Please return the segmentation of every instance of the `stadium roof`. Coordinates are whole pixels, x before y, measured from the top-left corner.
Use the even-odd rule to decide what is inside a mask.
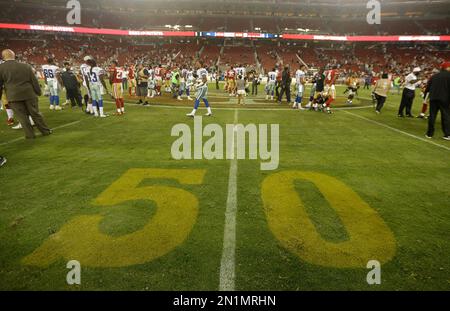
[[[121,0],[79,0],[83,9],[92,10],[119,11],[128,11],[133,14],[165,15],[183,15],[214,16],[227,16],[231,17],[240,16],[265,17],[296,18],[317,18],[326,17],[336,19],[348,19],[365,17],[368,11],[366,0],[238,0],[129,0],[125,2]],[[399,18],[422,17],[430,19],[435,18],[450,18],[450,0],[380,0],[383,18]],[[42,0],[15,0],[14,5],[37,6],[42,9]],[[58,0],[46,0],[46,5],[65,9],[65,2]],[[11,1],[0,0],[11,5]]]

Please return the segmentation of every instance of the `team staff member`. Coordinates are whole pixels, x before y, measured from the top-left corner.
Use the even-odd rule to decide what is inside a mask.
[[[137,93],[136,91],[138,98],[139,96],[139,100],[138,104],[143,104],[144,106],[148,106],[149,104],[146,98],[148,91],[148,85],[149,71],[145,68],[143,64],[139,64],[137,74],[136,72],[137,78],[137,89],[136,87]],[[142,101],[145,100],[145,102]]]
[[[68,100],[70,100],[72,108],[76,106],[82,109],[82,97],[80,89],[80,83],[77,78],[75,74],[72,70],[69,62],[64,62],[65,70],[61,75],[61,79],[66,90],[66,96]]]
[[[292,80],[290,72],[289,67],[290,66],[286,65],[282,73],[281,88],[281,90],[278,99],[278,103],[281,104],[283,95],[286,94],[287,103],[290,104],[291,102],[291,98],[290,89]]]
[[[376,111],[379,114],[385,103],[391,87],[391,81],[388,77],[388,73],[383,73],[381,79],[377,81],[377,82],[373,90],[377,102]]]
[[[417,66],[405,79],[405,87],[403,91],[401,102],[398,113],[398,117],[404,117],[404,111],[406,107],[406,117],[413,117],[411,113],[413,103],[415,96],[415,91],[417,87],[421,84],[421,81],[418,81],[418,76],[420,75],[421,69]]]
[[[1,52],[5,63],[0,65],[0,98],[3,86],[4,86],[8,96],[8,100],[10,105],[22,126],[24,130],[26,138],[31,139],[35,138],[35,133],[28,117],[31,116],[40,132],[45,136],[50,135],[52,132],[47,125],[39,111],[38,102],[38,98],[42,93],[39,83],[31,67],[26,64],[15,62],[15,53],[8,49]]]
[[[427,138],[432,138],[434,134],[435,130],[435,122],[437,115],[440,110],[441,114],[442,122],[442,127],[444,134],[444,139],[450,141],[450,62],[444,62],[441,67],[441,71],[433,76],[429,84],[430,113],[429,121],[428,125]]]

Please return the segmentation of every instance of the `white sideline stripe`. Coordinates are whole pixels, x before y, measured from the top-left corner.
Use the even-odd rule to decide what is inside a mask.
[[[367,118],[348,111],[343,111],[346,113],[369,122],[385,128],[389,129],[393,131],[407,136],[433,145],[444,149],[448,151],[450,151],[450,147],[445,146],[434,142],[426,138],[423,138],[403,131],[393,127],[387,125]]]
[[[246,108],[236,108],[218,107],[214,107],[214,110],[218,110],[233,111],[237,109],[241,111],[256,111],[254,110],[261,111],[293,111],[293,109],[287,108],[266,108],[262,107]],[[154,105],[150,104],[149,106],[144,106],[137,104],[130,103],[126,102],[127,105],[143,107],[144,108],[158,108],[181,109],[186,109],[188,110],[193,108],[190,106],[183,106],[161,105]],[[333,108],[333,110],[354,110],[371,108],[374,106],[372,105],[366,105],[368,106],[350,107],[345,107]],[[113,103],[115,102],[109,101],[105,101],[106,100],[103,101],[109,103]],[[213,103],[215,102],[211,102],[209,103]]]
[[[76,121],[69,123],[53,128],[52,129],[52,130],[56,130],[71,126],[77,124],[81,122],[81,120],[77,120],[79,121]],[[20,141],[26,139],[23,137],[19,137],[21,138],[18,138],[11,140],[7,142],[1,143],[0,146],[8,145],[9,144]]]
[[[234,155],[232,161],[231,159],[229,174],[227,202],[225,216],[224,238],[223,243],[223,249],[221,262],[219,291],[235,291],[235,261],[236,239],[236,225],[237,203],[237,176],[238,164],[236,154],[237,146],[235,142],[236,137],[235,132],[236,128],[235,126],[233,134],[232,146],[231,151]],[[235,108],[234,123],[236,127],[238,120],[238,110]]]

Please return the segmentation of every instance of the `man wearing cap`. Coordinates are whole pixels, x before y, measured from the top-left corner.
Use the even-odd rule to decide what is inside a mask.
[[[418,81],[418,76],[420,75],[421,69],[417,66],[405,79],[405,85],[402,96],[401,103],[399,108],[398,117],[404,117],[404,111],[406,107],[406,117],[413,117],[411,113],[413,103],[415,96],[415,91],[417,87],[421,84],[421,81]]]
[[[427,133],[426,137],[430,139],[433,137],[435,130],[435,123],[437,115],[440,110],[441,113],[442,127],[444,134],[444,139],[450,141],[450,62],[446,62],[441,65],[441,71],[433,76],[430,81],[429,86],[430,114]]]

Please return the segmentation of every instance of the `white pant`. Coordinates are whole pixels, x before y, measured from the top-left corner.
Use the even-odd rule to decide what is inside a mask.
[[[47,80],[47,84],[49,91],[50,95],[53,96],[58,96],[59,90],[58,82],[55,80]]]

